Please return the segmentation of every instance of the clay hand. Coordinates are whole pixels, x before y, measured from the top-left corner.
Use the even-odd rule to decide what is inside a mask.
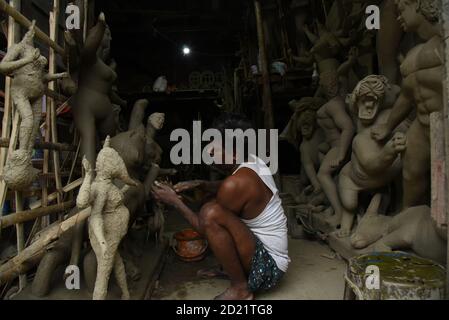
[[[39,59],[41,55],[40,52],[40,50],[36,48],[36,50],[35,48],[33,54],[27,57],[26,60],[29,62],[27,63],[31,63]]]
[[[330,164],[330,167],[334,170],[338,169],[340,167],[344,160],[344,158],[336,158],[338,159],[333,159]]]
[[[378,141],[382,141],[386,139],[391,133],[391,131],[387,125],[386,124],[382,124],[382,125],[375,126],[371,131],[371,136],[374,140]]]
[[[83,167],[86,173],[87,174],[91,174],[93,173],[93,169],[90,163],[84,155],[82,162]]]
[[[407,140],[406,136],[405,134],[401,132],[397,132],[390,141],[389,143],[391,143],[395,153],[398,154],[403,152],[406,150]]]
[[[33,20],[28,30],[28,34],[29,36],[34,37],[35,35],[36,20]]]
[[[177,193],[171,188],[169,186],[155,182],[155,186],[152,189],[152,194],[156,201],[172,206],[175,206],[181,202],[181,200]]]
[[[175,190],[178,194],[179,193],[191,190],[202,187],[204,185],[204,181],[199,180],[195,180],[193,181],[188,181],[179,183],[174,186],[174,192]]]

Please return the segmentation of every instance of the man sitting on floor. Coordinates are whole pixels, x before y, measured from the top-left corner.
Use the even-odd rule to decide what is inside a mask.
[[[262,174],[270,171],[267,166],[261,159],[253,155],[246,156],[247,162],[237,164],[235,148],[233,154],[234,164],[228,165],[224,164],[216,166],[229,175],[224,181],[216,182],[209,182],[205,181],[180,184],[174,187],[178,193],[194,187],[201,187],[208,190],[216,189],[216,198],[203,206],[198,215],[185,205],[176,192],[167,186],[161,185],[153,188],[153,195],[157,200],[172,206],[183,215],[194,228],[206,238],[212,251],[222,266],[225,273],[230,279],[230,288],[216,298],[226,300],[252,300],[256,291],[270,289],[277,285],[287,269],[290,261],[288,254],[287,220],[282,207],[280,198],[272,175]],[[226,114],[215,121],[214,128],[220,131],[224,138],[226,129],[234,130],[239,129],[246,130],[251,128],[250,124],[243,118],[237,115]],[[221,146],[214,145],[213,149],[214,157],[220,156],[224,159],[227,151]]]

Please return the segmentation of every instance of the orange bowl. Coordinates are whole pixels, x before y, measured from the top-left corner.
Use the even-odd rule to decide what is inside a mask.
[[[197,232],[191,229],[186,229],[178,232],[174,235],[175,243],[173,246],[173,249],[180,259],[187,262],[200,261],[205,257],[208,245],[206,240]]]

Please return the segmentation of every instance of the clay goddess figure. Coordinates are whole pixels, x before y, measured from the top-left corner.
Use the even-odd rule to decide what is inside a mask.
[[[128,231],[129,215],[129,210],[123,205],[123,194],[128,186],[136,186],[136,183],[128,175],[125,164],[122,159],[116,151],[110,147],[110,140],[108,136],[103,148],[98,155],[96,165],[96,176],[94,179],[94,170],[86,158],[83,159],[83,164],[86,174],[77,199],[77,207],[81,209],[91,207],[91,215],[89,219],[89,235],[91,244],[97,258],[97,275],[93,297],[94,300],[102,300],[106,299],[108,288],[108,284],[112,268],[114,271],[115,277],[119,286],[122,291],[122,299],[130,299],[127,283],[124,265],[121,257],[118,251],[118,247],[122,239]],[[113,183],[114,178],[121,180],[127,185],[122,189],[118,189]]]
[[[19,149],[13,152],[4,169],[4,173],[3,177],[9,188],[13,190],[22,190],[28,187],[37,176],[37,171],[33,168],[31,160],[32,152],[41,121],[42,105],[42,98],[49,82],[69,76],[65,73],[57,74],[46,74],[46,69],[48,62],[46,58],[40,54],[39,50],[34,47],[35,25],[35,21],[33,21],[28,31],[21,42],[12,46],[7,53],[0,65],[0,72],[8,76],[12,76],[11,91],[11,95],[13,104],[20,116]]]
[[[386,109],[394,100],[387,95],[397,96],[389,85],[386,77],[374,75],[370,75],[361,81],[350,96],[350,107],[358,117],[358,132],[353,141],[351,161],[341,170],[339,177],[339,191],[343,212],[340,231],[336,234],[342,237],[349,236],[358,205],[359,192],[366,190],[375,190],[388,185],[401,172],[401,163],[399,155],[406,149],[405,133],[399,131],[386,143],[379,143],[371,138],[371,128],[375,125],[385,123],[392,109]]]
[[[73,110],[75,123],[81,135],[81,150],[83,155],[85,155],[89,163],[95,163],[97,141],[97,133],[100,140],[104,139],[108,135],[112,136],[116,134],[117,130],[116,118],[111,100],[112,89],[117,76],[114,70],[108,65],[110,58],[110,49],[111,35],[105,20],[105,16],[101,12],[97,25],[90,30],[85,42],[80,50],[79,73],[77,81],[77,91],[70,101]]]
[[[375,127],[372,131],[373,138],[378,141],[383,141],[389,138],[392,132],[412,111],[415,105],[417,109],[417,116],[407,133],[407,148],[404,155],[403,164],[403,204],[405,208],[421,205],[428,204],[429,200],[430,180],[430,156],[429,117],[431,113],[442,110],[443,102],[442,98],[443,68],[444,57],[441,25],[439,23],[439,15],[438,4],[436,0],[398,0],[397,4],[400,16],[399,20],[405,32],[412,32],[425,41],[413,48],[407,55],[400,68],[403,78],[402,91],[394,106],[387,123]]]

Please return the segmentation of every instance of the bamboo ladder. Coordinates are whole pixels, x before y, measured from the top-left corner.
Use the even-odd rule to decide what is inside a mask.
[[[41,227],[47,227],[50,221],[48,216],[53,213],[59,213],[73,206],[73,202],[62,203],[62,194],[73,190],[81,184],[81,179],[70,183],[66,187],[62,187],[59,158],[61,150],[73,151],[74,147],[59,144],[57,133],[57,115],[66,104],[56,110],[56,99],[65,98],[55,93],[55,82],[50,82],[44,101],[46,116],[44,124],[41,126],[45,128],[45,142],[37,145],[44,148],[43,176],[44,180],[41,201],[31,206],[35,210],[23,211],[23,195],[19,192],[15,192],[16,212],[15,217],[23,217],[15,220],[17,239],[17,259],[26,254],[26,244],[23,226],[23,222],[37,218],[32,234],[36,229],[38,218],[45,217]],[[2,136],[0,148],[0,174],[2,174],[5,165],[17,144],[20,119],[18,113],[13,111],[10,92],[11,86],[11,78],[6,77],[5,94],[5,109],[2,124]],[[49,15],[50,37],[36,27],[36,38],[49,46],[49,73],[55,73],[57,54],[65,58],[65,50],[57,44],[60,7],[60,0],[53,0],[53,8]],[[20,0],[10,0],[9,4],[4,0],[0,0],[0,10],[9,15],[8,28],[8,48],[20,41],[20,26],[27,28],[31,25],[31,21],[20,13]],[[48,184],[50,164],[50,151],[51,149],[55,183],[57,191],[49,196],[48,192]],[[0,181],[0,207],[3,208],[7,192],[7,187],[4,181]],[[26,287],[26,273],[19,275],[19,291]],[[3,212],[0,212],[0,233],[3,228],[2,223],[2,216]],[[57,205],[48,207],[49,202],[57,200]],[[76,162],[76,155],[73,161]]]

